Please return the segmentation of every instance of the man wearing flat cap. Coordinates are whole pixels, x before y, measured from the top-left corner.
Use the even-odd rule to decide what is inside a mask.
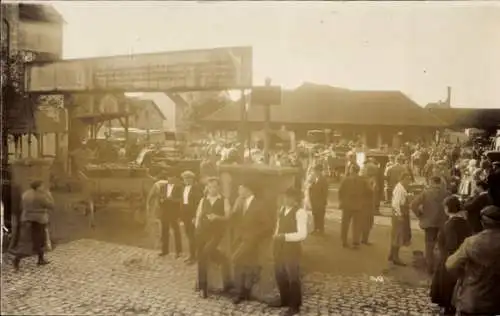
[[[182,190],[180,210],[180,219],[182,222],[184,227],[184,231],[188,240],[189,246],[189,256],[186,261],[189,264],[194,264],[196,260],[195,229],[194,222],[198,205],[203,195],[203,191],[199,185],[195,183],[195,175],[192,171],[186,170],[181,175],[184,184]]]
[[[280,295],[280,300],[271,305],[274,307],[289,307],[285,315],[293,315],[298,314],[302,303],[302,296],[300,274],[301,242],[305,240],[307,236],[307,227],[308,217],[306,211],[301,206],[303,198],[301,191],[294,188],[290,188],[285,192],[283,204],[279,210],[276,228],[274,235],[273,251],[275,266],[275,276]]]
[[[267,238],[271,237],[273,225],[271,214],[264,206],[261,200],[256,195],[256,185],[248,182],[239,186],[238,191],[238,196],[230,219],[232,228],[234,233],[232,240],[232,262],[234,266],[234,271],[237,295],[232,303],[237,304],[243,301],[250,299],[251,290],[259,275],[260,269],[258,259],[261,248],[260,246]]]

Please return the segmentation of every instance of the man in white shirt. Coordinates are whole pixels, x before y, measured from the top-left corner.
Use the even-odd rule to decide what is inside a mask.
[[[270,304],[274,307],[289,307],[285,315],[294,315],[299,313],[302,302],[302,296],[300,274],[301,242],[305,240],[308,234],[307,229],[308,217],[306,211],[300,205],[303,199],[301,191],[294,188],[291,188],[286,191],[283,205],[279,211],[277,223],[274,238],[274,250],[275,272],[276,280],[280,294],[280,301],[275,304]]]
[[[388,259],[396,265],[402,266],[406,265],[399,259],[399,250],[401,246],[407,246],[411,240],[410,220],[409,216],[410,204],[410,195],[408,191],[408,188],[411,183],[411,174],[405,173],[401,176],[401,180],[396,185],[393,191],[391,204],[393,212],[392,217],[391,246],[390,254]]]

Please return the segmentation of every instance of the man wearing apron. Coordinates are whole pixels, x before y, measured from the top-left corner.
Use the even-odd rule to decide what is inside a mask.
[[[286,191],[283,205],[279,212],[277,225],[274,237],[274,247],[275,275],[280,295],[280,300],[271,305],[274,307],[289,307],[285,315],[294,315],[299,313],[302,302],[302,296],[300,274],[301,242],[307,237],[307,227],[308,217],[306,211],[300,207],[302,200],[302,194],[300,190],[291,188]]]

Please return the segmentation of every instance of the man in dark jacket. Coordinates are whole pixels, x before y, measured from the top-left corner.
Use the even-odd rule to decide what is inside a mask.
[[[236,202],[230,219],[231,229],[234,234],[232,236],[232,249],[234,249],[232,256],[232,262],[234,266],[234,276],[237,289],[237,296],[232,303],[237,304],[250,299],[251,290],[260,271],[258,259],[260,254],[261,248],[272,235],[273,225],[273,220],[271,212],[264,206],[262,201],[255,195],[256,185],[249,183],[244,183],[238,189],[238,198]]]
[[[455,306],[460,315],[500,315],[500,309],[500,207],[492,205],[485,208],[481,213],[481,220],[484,227],[483,231],[466,239],[457,251],[446,260],[446,267],[449,271],[458,275],[459,279],[457,286]]]
[[[459,276],[456,294],[456,308],[460,315],[500,315],[500,283],[500,174],[491,174],[488,178],[488,182],[489,188],[488,193],[492,199],[493,205],[488,206],[481,211],[481,220],[484,230],[477,234],[467,238],[456,252],[447,259],[446,267],[450,272],[455,273]]]
[[[465,203],[464,208],[467,213],[467,219],[469,223],[474,234],[482,231],[483,229],[480,218],[480,212],[487,206],[491,205],[493,202],[488,192],[488,184],[483,181],[478,181],[476,184],[476,191],[472,197]]]
[[[427,268],[430,273],[433,273],[434,263],[434,249],[436,244],[439,231],[446,221],[447,217],[444,208],[444,201],[448,194],[442,185],[440,177],[435,176],[431,178],[430,186],[421,193],[415,197],[410,206],[412,210],[419,220],[420,227],[425,231],[425,255],[427,263]]]
[[[371,201],[371,189],[367,180],[359,175],[359,166],[353,167],[350,169],[351,173],[341,182],[338,193],[339,197],[340,207],[342,211],[341,226],[341,239],[344,248],[348,248],[347,235],[352,222],[353,242],[353,248],[359,248],[362,226],[363,212],[367,212]]]
[[[316,165],[314,168],[314,172],[312,181],[309,188],[309,196],[312,212],[314,223],[314,230],[311,234],[324,234],[324,230],[325,222],[324,223],[325,216],[328,197],[328,183],[327,179],[323,175],[323,169],[321,165]]]
[[[168,176],[165,172],[158,176],[159,180],[155,183],[151,189],[147,199],[146,205],[154,210],[161,222],[161,251],[159,255],[163,257],[169,254],[170,236],[170,231],[172,231],[175,245],[176,257],[179,257],[182,252],[182,246],[178,219],[179,221],[180,200],[182,192],[182,187],[178,183],[176,177],[172,174]]]

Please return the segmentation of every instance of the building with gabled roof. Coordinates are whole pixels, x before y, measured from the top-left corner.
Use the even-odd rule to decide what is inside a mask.
[[[370,91],[352,90],[310,83],[306,83],[293,90],[283,90],[282,105],[271,106],[271,126],[276,129],[284,126],[288,129],[303,135],[306,130],[328,129],[336,131],[351,138],[356,134],[362,138],[369,147],[378,147],[383,144],[393,144],[395,135],[399,135],[402,140],[413,140],[422,136],[433,137],[435,130],[445,126],[444,122],[429,113],[400,91]],[[240,121],[240,107],[236,105],[229,105],[204,119],[206,127],[218,129],[236,129]],[[259,129],[263,127],[264,117],[264,108],[260,106],[251,106],[247,112],[248,124],[253,129]]]

